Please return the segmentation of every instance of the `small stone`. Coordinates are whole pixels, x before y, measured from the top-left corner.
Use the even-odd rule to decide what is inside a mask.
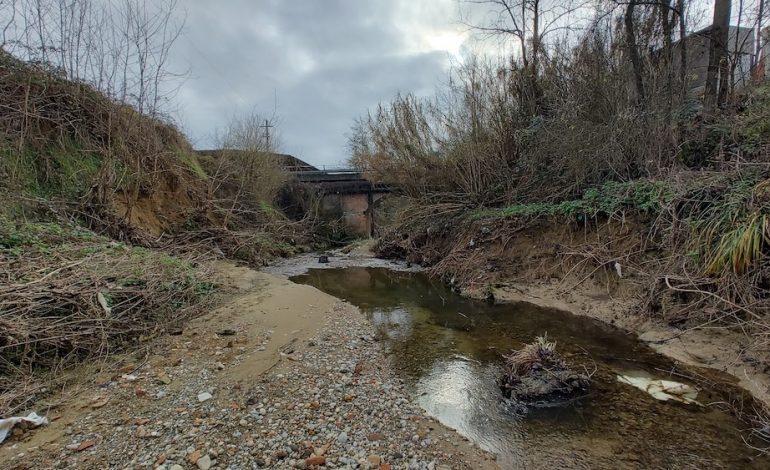
[[[372,441],[380,441],[385,439],[383,438],[385,438],[383,434],[379,432],[372,432],[374,433],[369,433],[367,436],[367,440]]]
[[[225,369],[225,365],[221,362],[217,362],[215,365],[216,369],[221,371]]]
[[[207,392],[202,392],[197,397],[199,402],[204,402],[209,400],[213,398],[212,394]]]
[[[177,464],[173,464],[169,469],[170,470],[184,470],[184,469],[181,465]]]
[[[201,457],[201,452],[197,450],[189,454],[187,460],[192,464],[196,464],[197,462]]]
[[[317,447],[313,449],[313,453],[317,456],[324,456],[328,449],[328,446],[324,446],[320,447]]]
[[[337,443],[341,444],[342,445],[346,444],[348,440],[348,436],[345,432],[341,432],[336,439]]]
[[[212,464],[211,457],[210,459],[209,455],[205,455],[198,460],[196,464],[199,469],[202,470],[208,470],[211,468]]]
[[[94,446],[96,444],[94,440],[86,440],[79,444],[76,450],[79,452],[83,451],[89,448]]]
[[[322,456],[313,456],[311,457],[310,457],[305,460],[305,464],[308,466],[316,465],[317,466],[324,466],[326,463],[326,458]]]
[[[376,467],[380,466],[381,462],[381,457],[378,455],[371,455],[367,458],[367,462],[371,465]]]

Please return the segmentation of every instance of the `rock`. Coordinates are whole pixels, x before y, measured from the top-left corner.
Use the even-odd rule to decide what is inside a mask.
[[[384,440],[385,436],[382,433],[378,432],[372,432],[374,433],[369,433],[367,436],[367,440],[372,441],[379,441]]]
[[[511,410],[517,413],[526,413],[529,407],[552,406],[567,402],[576,397],[586,393],[590,384],[590,377],[571,368],[565,359],[556,353],[556,343],[549,341],[545,335],[505,357],[505,373],[498,383],[504,396],[508,399]]]
[[[217,362],[215,365],[216,369],[221,371],[225,369],[225,365],[221,362]]]
[[[185,468],[178,464],[175,464],[170,467],[169,466],[169,470],[185,470],[183,469]]]
[[[322,255],[321,257],[320,255],[318,262],[322,264],[324,264],[329,263],[329,259],[328,256],[324,255]]]
[[[322,456],[313,456],[306,459],[305,458],[305,462],[306,466],[324,466],[326,463],[326,458]]]
[[[348,436],[344,431],[337,436],[336,440],[338,444],[343,445],[347,443],[348,441]]]
[[[136,437],[143,438],[147,437],[149,434],[144,426],[139,426],[136,431]]]
[[[201,457],[201,452],[197,450],[189,454],[187,460],[192,464],[196,464]]]
[[[93,440],[85,440],[78,445],[76,449],[79,453],[93,446],[97,443]]]
[[[381,463],[381,457],[378,455],[371,455],[367,458],[367,462],[371,465],[377,467],[379,467]]]
[[[203,392],[199,394],[198,393],[197,399],[198,397],[198,401],[202,403],[203,402],[207,401],[213,398],[212,394],[207,392]]]
[[[324,447],[317,447],[313,449],[313,453],[317,456],[324,456],[328,448],[327,446],[322,446]]]
[[[211,457],[210,459],[209,455],[206,455],[202,457],[196,462],[197,467],[201,470],[208,470],[211,468],[212,464]]]

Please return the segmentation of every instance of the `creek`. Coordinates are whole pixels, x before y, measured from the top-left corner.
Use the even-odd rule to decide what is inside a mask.
[[[372,321],[380,341],[384,341],[394,366],[427,413],[497,456],[501,468],[770,468],[770,461],[746,445],[745,425],[712,403],[721,397],[714,391],[702,387],[697,400],[705,406],[658,401],[643,391],[617,381],[619,375],[667,379],[690,384],[686,378],[670,375],[676,365],[627,333],[599,321],[525,303],[492,304],[463,297],[421,273],[401,272],[379,267],[348,267],[340,269],[311,269],[290,279],[295,282],[306,284],[356,305]],[[557,340],[557,350],[566,358],[594,372],[589,395],[568,404],[536,409],[524,415],[513,414],[502,398],[497,382],[501,372],[501,356],[546,333],[549,339]]]

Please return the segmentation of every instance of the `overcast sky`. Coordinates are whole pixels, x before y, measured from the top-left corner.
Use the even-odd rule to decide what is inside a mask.
[[[430,96],[445,77],[448,66],[458,58],[463,44],[469,45],[467,28],[458,23],[457,0],[231,0],[216,2],[208,0],[184,0],[179,3],[187,12],[186,29],[173,51],[173,67],[179,70],[189,68],[192,75],[183,85],[177,97],[179,122],[197,149],[215,146],[215,130],[223,127],[233,114],[252,110],[270,116],[275,106],[283,150],[316,165],[340,165],[347,157],[346,136],[355,118],[401,91]]]

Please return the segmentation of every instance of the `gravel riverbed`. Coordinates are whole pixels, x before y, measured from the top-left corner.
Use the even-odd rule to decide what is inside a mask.
[[[378,341],[369,322],[354,306],[334,300],[315,321],[319,325],[311,332],[273,330],[269,321],[255,319],[255,310],[266,316],[271,305],[264,300],[275,295],[290,295],[293,287],[279,281],[284,291],[271,295],[269,283],[258,288],[252,302],[231,305],[227,313],[212,313],[211,319],[193,323],[181,336],[169,336],[155,344],[151,353],[137,364],[129,362],[116,372],[97,379],[59,409],[49,409],[50,426],[19,433],[1,448],[2,468],[144,468],[166,470],[197,469],[314,468],[427,469],[496,468],[493,457],[468,443],[465,439],[424,414],[388,362],[386,346]],[[271,314],[291,315],[290,310]]]

